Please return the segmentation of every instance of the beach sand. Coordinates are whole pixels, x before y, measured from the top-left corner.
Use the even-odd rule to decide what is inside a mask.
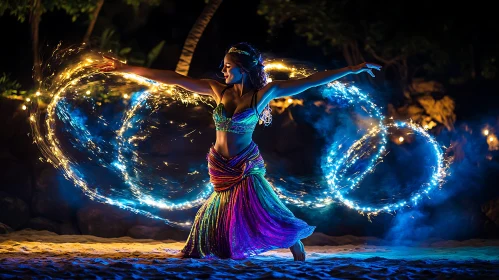
[[[77,278],[94,279],[237,279],[373,279],[499,279],[499,240],[489,240],[477,239],[462,241],[440,240],[409,246],[394,246],[375,238],[348,236],[334,237],[316,233],[304,240],[307,257],[306,262],[294,262],[291,254],[288,249],[273,250],[244,260],[216,259],[180,259],[171,257],[183,247],[184,242],[172,240],[133,239],[129,237],[113,238],[103,238],[86,235],[59,235],[46,231],[36,231],[28,229],[0,236],[0,279],[73,279]]]

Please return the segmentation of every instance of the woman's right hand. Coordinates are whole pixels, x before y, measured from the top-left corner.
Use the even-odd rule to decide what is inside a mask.
[[[129,66],[123,62],[115,58],[104,55],[104,63],[96,67],[102,72],[113,72],[117,71],[120,72],[127,68]]]

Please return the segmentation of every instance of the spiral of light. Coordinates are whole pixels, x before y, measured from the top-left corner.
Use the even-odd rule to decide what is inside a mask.
[[[209,98],[169,85],[162,84],[137,75],[117,72],[107,73],[99,72],[97,67],[105,61],[102,54],[85,54],[83,59],[64,68],[62,72],[49,76],[42,94],[50,94],[51,98],[47,108],[44,123],[40,114],[37,100],[31,101],[29,118],[35,141],[47,161],[63,171],[64,176],[82,189],[87,196],[94,200],[112,205],[184,228],[190,225],[190,221],[179,222],[159,216],[152,211],[141,209],[140,205],[147,205],[152,209],[183,210],[195,207],[203,203],[213,190],[211,183],[203,183],[203,189],[193,199],[178,202],[156,197],[147,191],[139,175],[131,175],[130,170],[135,170],[132,164],[146,164],[135,149],[137,143],[147,137],[147,133],[139,137],[133,133],[143,122],[143,116],[138,116],[137,111],[152,105],[152,111],[165,102],[164,98],[187,104],[212,103]],[[368,132],[347,149],[345,153],[341,153],[344,143],[334,142],[329,147],[322,166],[329,189],[322,191],[323,195],[312,200],[305,200],[281,187],[276,180],[269,179],[279,196],[288,203],[304,207],[323,207],[337,200],[349,207],[363,212],[374,213],[385,211],[391,211],[410,204],[415,205],[421,197],[443,182],[446,168],[440,147],[432,137],[423,129],[412,123],[399,122],[387,125],[380,109],[368,96],[356,87],[335,82],[330,84],[324,92],[324,97],[347,100],[352,106],[362,106],[373,121]],[[386,205],[380,208],[362,204],[347,198],[348,191],[356,188],[365,176],[373,171],[382,158],[387,142],[387,127],[403,127],[411,129],[425,138],[432,146],[436,163],[431,181],[426,183],[411,197],[406,200]],[[126,90],[122,97],[130,99],[130,105],[125,112],[120,127],[115,133],[114,143],[107,142],[89,132],[84,117],[74,117],[79,113],[78,108],[72,108],[67,94],[77,90],[72,87],[82,84],[95,85],[104,83],[111,77],[122,80],[125,84],[134,83],[133,87]],[[116,173],[130,189],[131,198],[117,198],[108,193],[102,193],[97,185],[88,181],[88,175],[84,173],[75,159],[66,151],[57,136],[61,120],[75,140],[70,144],[91,154],[89,159],[98,162],[100,166]],[[287,66],[285,62],[268,61],[265,67],[266,72],[279,71],[288,72],[290,78],[299,78],[307,76],[314,72],[306,68]],[[363,170],[352,175],[348,175],[347,170],[356,165],[359,160],[370,157],[369,164]],[[75,94],[77,100],[88,100],[92,106],[100,106],[91,100],[93,92],[89,90]],[[76,48],[57,55],[58,61],[62,61],[66,55],[82,51]],[[104,119],[100,117],[100,125],[108,125]],[[377,144],[373,146],[370,140],[377,137]],[[289,98],[284,104],[293,104],[293,99]]]

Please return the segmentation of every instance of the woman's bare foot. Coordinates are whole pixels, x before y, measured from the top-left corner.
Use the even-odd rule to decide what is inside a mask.
[[[301,241],[297,241],[294,245],[290,247],[290,250],[293,255],[294,259],[294,261],[305,261],[305,257],[306,255],[303,243]]]

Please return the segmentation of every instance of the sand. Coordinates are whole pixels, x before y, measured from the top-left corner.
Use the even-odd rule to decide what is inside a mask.
[[[316,233],[304,241],[307,254],[307,262],[294,262],[291,253],[286,249],[273,250],[244,260],[179,259],[171,257],[183,247],[183,241],[167,240],[134,239],[129,237],[113,238],[103,238],[86,235],[59,235],[46,231],[36,231],[27,229],[0,236],[0,279],[34,279],[73,279],[77,278],[94,279],[259,279],[424,279],[499,279],[499,240],[488,240],[476,239],[463,241],[439,240],[411,246],[394,246],[375,238],[347,236],[334,237]]]

